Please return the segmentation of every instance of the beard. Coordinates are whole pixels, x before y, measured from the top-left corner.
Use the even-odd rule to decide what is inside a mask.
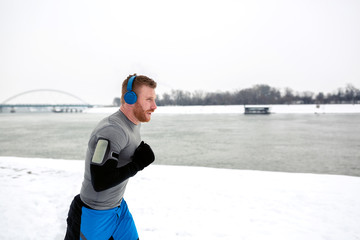
[[[143,122],[149,122],[151,119],[151,115],[147,114],[152,112],[154,111],[148,110],[144,110],[142,106],[138,103],[136,101],[134,111],[134,116],[136,117],[138,121]]]

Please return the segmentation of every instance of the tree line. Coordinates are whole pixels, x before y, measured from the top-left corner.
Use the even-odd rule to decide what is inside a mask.
[[[342,104],[346,103],[351,104],[360,104],[360,90],[351,84],[347,84],[345,88],[339,88],[332,93],[328,93],[326,94],[322,92],[316,93],[310,91],[296,92],[289,88],[285,88],[283,91],[265,84],[259,84],[253,86],[253,87],[239,90],[222,92],[206,92],[199,90],[192,92],[181,90],[171,90],[171,92],[162,94],[162,96],[158,96],[156,101],[158,106],[175,105],[245,105],[268,104]]]

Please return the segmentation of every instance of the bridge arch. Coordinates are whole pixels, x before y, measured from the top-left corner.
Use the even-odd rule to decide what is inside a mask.
[[[80,104],[89,105],[89,104],[82,99],[73,94],[69,93],[69,92],[53,89],[33,89],[35,90],[31,90],[25,91],[10,97],[3,101],[2,104],[6,104],[11,101],[22,96],[27,95],[31,93],[42,92],[53,92],[63,94],[67,96],[69,96],[76,99],[82,103]]]

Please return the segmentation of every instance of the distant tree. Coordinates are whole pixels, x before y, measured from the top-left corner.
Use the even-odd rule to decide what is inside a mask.
[[[219,102],[218,93],[207,93],[204,99],[205,106],[206,105],[218,105],[222,103]]]
[[[237,104],[245,104],[243,105],[255,104],[255,97],[253,91],[253,89],[249,88],[245,89],[243,89],[235,93],[235,100]]]
[[[360,103],[360,90],[348,83],[345,89],[340,88],[332,93],[324,94],[322,91],[316,94],[310,91],[300,92],[295,92],[290,88],[286,88],[282,95],[280,90],[265,84],[259,84],[252,87],[234,91],[235,92],[206,92],[198,90],[192,93],[188,91],[178,90],[172,90],[170,94],[164,93],[161,98],[157,97],[156,101],[159,106],[164,105],[222,105],[243,104],[247,105],[256,104],[311,104],[316,103],[320,104],[333,103]],[[116,103],[117,104],[121,101],[118,99]]]
[[[117,97],[115,98],[114,98],[113,102],[113,106],[120,106],[121,104],[121,98]]]
[[[320,92],[319,92],[315,98],[317,104],[324,104],[325,102],[325,97],[324,93]]]
[[[267,85],[261,84],[263,85],[256,85],[253,87],[253,91],[255,95],[255,100],[256,104],[273,104],[278,103],[278,102],[281,97],[280,91]]]
[[[166,93],[164,93],[162,97],[162,101],[165,103],[162,105],[174,105],[174,102],[170,95]]]
[[[293,90],[289,88],[285,88],[285,91],[283,97],[282,95],[282,99],[281,103],[289,104],[293,103],[294,99],[294,92]]]
[[[179,90],[172,90],[171,92],[172,98],[173,98],[176,105],[192,105],[191,102],[191,93],[187,91]]]
[[[204,100],[206,95],[204,91],[200,90],[197,90],[193,93],[192,93],[191,97],[193,105],[204,105]]]
[[[306,92],[302,92],[300,96],[300,98],[304,104],[311,104],[313,103],[313,99],[314,93],[310,91],[304,91]]]
[[[351,84],[347,84],[346,89],[345,87],[344,100],[347,102],[351,103],[355,103],[357,99],[358,96],[359,98],[359,90],[356,88]]]

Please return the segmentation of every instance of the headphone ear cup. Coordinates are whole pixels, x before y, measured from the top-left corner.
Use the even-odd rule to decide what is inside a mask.
[[[137,99],[137,97],[136,93],[132,91],[129,91],[124,95],[124,99],[127,104],[132,104],[136,103]]]

